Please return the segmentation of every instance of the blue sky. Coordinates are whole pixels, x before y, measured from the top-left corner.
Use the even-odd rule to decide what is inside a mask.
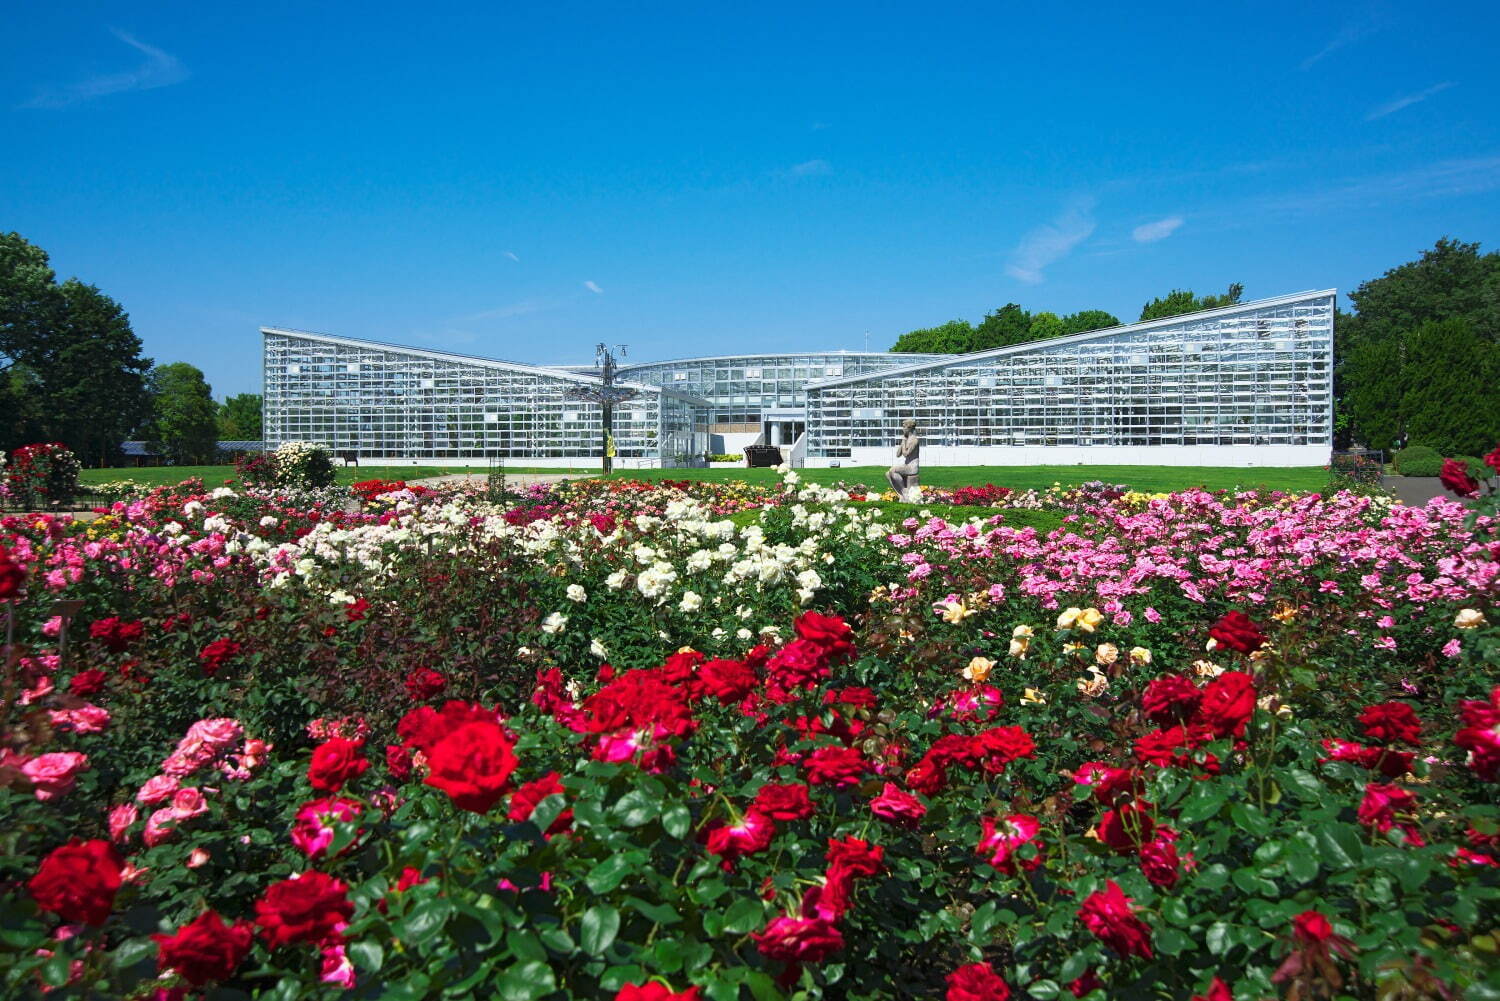
[[[590,361],[594,342],[628,343],[631,360],[758,350],[886,347],[905,329],[981,315],[1009,301],[1060,312],[1099,307],[1133,320],[1145,300],[1179,286],[1209,293],[1241,280],[1249,298],[1333,286],[1344,292],[1449,235],[1500,247],[1500,61],[1493,58],[1500,13],[1495,4],[817,5],[482,4],[161,3],[35,4],[7,15],[0,41],[0,229],[15,229],[50,252],[57,272],[94,282],[125,305],[152,358],[198,364],[219,394],[259,390],[259,326],[280,325],[535,362]]]

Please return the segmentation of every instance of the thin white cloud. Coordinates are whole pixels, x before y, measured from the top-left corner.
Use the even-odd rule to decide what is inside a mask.
[[[507,250],[508,251],[504,251],[504,255],[511,260],[518,263],[520,262],[520,258],[515,252]]]
[[[789,168],[787,172],[790,176],[799,177],[825,175],[832,173],[832,165],[826,160],[819,158],[796,164]]]
[[[1368,113],[1365,117],[1365,122],[1373,121],[1384,117],[1427,99],[1456,85],[1453,81],[1444,81],[1418,92],[1400,97],[1379,106]]]
[[[1094,232],[1096,223],[1092,216],[1094,201],[1091,197],[1080,197],[1072,200],[1052,222],[1037,227],[1028,232],[1012,252],[1006,271],[1010,276],[1029,284],[1038,284],[1044,280],[1044,269],[1067,255]]]
[[[587,280],[583,282],[583,286],[592,293],[599,294],[603,294],[602,288],[592,280]]]
[[[1169,236],[1183,224],[1184,220],[1181,216],[1172,216],[1163,219],[1137,226],[1132,230],[1132,238],[1138,243],[1149,243],[1158,241]]]
[[[70,84],[45,87],[20,107],[30,109],[58,109],[68,107],[113,94],[166,87],[187,80],[191,74],[176,57],[160,49],[140,41],[123,31],[113,30],[114,37],[145,55],[145,61],[134,69],[117,73],[97,75]]]
[[[1345,23],[1324,47],[1301,62],[1301,69],[1307,71],[1327,56],[1359,41],[1385,26],[1387,19],[1378,12],[1371,12],[1363,17]]]

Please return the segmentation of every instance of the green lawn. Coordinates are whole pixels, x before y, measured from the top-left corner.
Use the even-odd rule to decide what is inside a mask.
[[[1098,480],[1122,484],[1146,492],[1168,492],[1195,487],[1214,489],[1254,487],[1303,492],[1324,489],[1329,475],[1323,468],[1124,466],[947,467],[923,467],[921,475],[922,485],[945,487],[992,484],[1018,489],[1044,489],[1056,483],[1071,485]],[[771,469],[695,469],[629,470],[613,473],[618,478],[728,481],[740,479],[755,483],[773,483],[778,475]],[[798,469],[804,480],[820,483],[844,483],[885,488],[885,467],[857,467],[834,469]]]
[[[992,483],[1020,490],[1031,488],[1044,489],[1056,483],[1071,485],[1098,480],[1126,485],[1147,492],[1167,492],[1199,486],[1211,489],[1258,487],[1297,492],[1319,490],[1327,485],[1327,474],[1322,468],[1126,466],[1021,466],[1013,467],[924,467],[921,480],[927,486],[951,487]],[[233,466],[201,466],[83,469],[81,479],[84,484],[129,480],[148,485],[170,484],[195,475],[212,487],[234,477]],[[617,470],[612,476],[621,479],[774,482],[778,475],[771,469],[720,468],[714,469],[673,469]],[[338,482],[345,484],[368,479],[412,479],[462,472],[486,473],[486,467],[374,466],[337,468]],[[813,482],[885,487],[885,467],[855,467],[835,469],[799,469],[802,478]],[[593,476],[596,467],[589,465],[571,469],[514,466],[505,468],[507,473],[570,473]]]

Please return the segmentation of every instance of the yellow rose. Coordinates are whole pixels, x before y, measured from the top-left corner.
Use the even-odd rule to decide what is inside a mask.
[[[1078,618],[1082,613],[1082,609],[1075,607],[1070,607],[1058,616],[1057,621],[1057,628],[1062,629],[1068,629],[1073,628]]]
[[[1015,638],[1028,640],[1033,637],[1034,633],[1032,627],[1025,625],[1019,625],[1014,628],[1012,635]]]
[[[972,613],[962,602],[948,602],[945,606],[942,616],[943,620],[950,623],[956,624],[961,622]]]
[[[1028,641],[1024,639],[1014,638],[1009,642],[1009,655],[1024,660],[1029,646]]]
[[[1095,657],[1097,663],[1103,666],[1108,666],[1114,664],[1117,660],[1119,655],[1119,651],[1118,647],[1111,643],[1103,643],[1096,648]]]
[[[988,678],[996,662],[980,656],[974,656],[962,673],[967,680],[974,682],[983,682]]]
[[[1457,613],[1454,623],[1455,627],[1461,629],[1474,629],[1486,624],[1486,619],[1483,613],[1474,609],[1466,608],[1461,610]]]
[[[1143,666],[1150,665],[1153,659],[1151,651],[1145,647],[1135,646],[1129,652],[1129,659],[1132,664],[1138,666]]]
[[[1223,669],[1222,667],[1210,661],[1204,660],[1198,660],[1193,663],[1193,667],[1197,675],[1201,677],[1216,677],[1222,673]]]
[[[1084,695],[1090,697],[1096,697],[1104,693],[1109,688],[1109,679],[1095,670],[1086,678],[1080,678],[1076,683],[1078,690]]]
[[[1020,703],[1026,705],[1032,705],[1045,706],[1047,702],[1044,694],[1038,690],[1033,688],[1025,688]]]
[[[1104,615],[1095,608],[1090,607],[1081,612],[1077,621],[1077,628],[1092,633],[1103,622]]]

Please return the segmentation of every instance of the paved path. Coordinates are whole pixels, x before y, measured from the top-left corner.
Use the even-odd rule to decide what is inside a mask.
[[[1438,477],[1412,477],[1396,475],[1382,477],[1382,486],[1394,493],[1398,501],[1407,506],[1416,507],[1425,506],[1433,497],[1442,496],[1450,498],[1454,497],[1441,483]]]

